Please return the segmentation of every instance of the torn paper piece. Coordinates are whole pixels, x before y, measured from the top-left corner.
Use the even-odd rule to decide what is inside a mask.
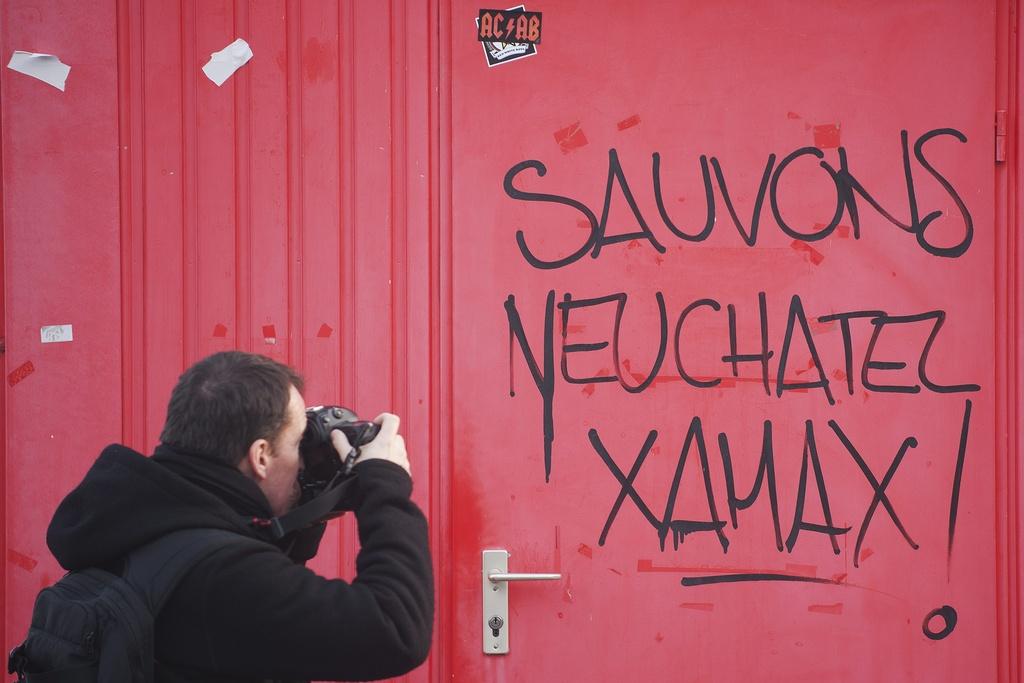
[[[245,64],[253,57],[253,53],[245,40],[239,38],[222,50],[211,54],[211,60],[203,67],[203,71],[211,81],[220,86],[239,68]]]
[[[44,326],[40,328],[41,343],[46,343],[69,342],[73,341],[73,332],[71,323],[62,325],[56,325]]]
[[[40,80],[62,91],[65,91],[65,83],[71,67],[61,62],[59,58],[53,55],[18,51],[14,51],[8,64],[8,68]]]

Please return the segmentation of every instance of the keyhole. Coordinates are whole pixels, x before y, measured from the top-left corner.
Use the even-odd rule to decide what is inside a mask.
[[[504,623],[502,618],[498,616],[493,616],[488,622],[488,626],[492,629],[492,633],[495,638],[499,637],[499,632]]]

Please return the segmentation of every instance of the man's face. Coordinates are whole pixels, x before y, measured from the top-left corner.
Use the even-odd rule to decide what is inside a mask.
[[[306,427],[306,409],[303,399],[295,387],[291,385],[289,402],[286,411],[286,421],[280,432],[271,444],[271,455],[267,468],[267,475],[260,485],[271,506],[274,515],[279,516],[290,510],[299,501],[300,491],[298,480],[298,474],[301,468],[301,461],[299,453],[299,444]]]

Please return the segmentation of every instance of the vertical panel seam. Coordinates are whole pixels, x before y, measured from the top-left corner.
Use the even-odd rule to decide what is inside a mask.
[[[1011,44],[1008,66],[1013,76],[1009,83],[1010,91],[1008,101],[1014,113],[1012,129],[1013,137],[1013,166],[1009,169],[1012,182],[1007,185],[1010,193],[1007,204],[1010,247],[1009,292],[1012,303],[1007,331],[1009,338],[1009,365],[1008,382],[1013,389],[1008,397],[1008,414],[1013,422],[1010,450],[1014,464],[1012,482],[1013,521],[1015,532],[1012,538],[1011,566],[1014,585],[1013,596],[1013,653],[1010,669],[1015,681],[1021,677],[1021,516],[1021,463],[1020,459],[1021,435],[1021,345],[1019,332],[1021,323],[1020,271],[1021,267],[1021,234],[1019,220],[1020,145],[1019,140],[1021,110],[1019,106],[1020,86],[1020,49],[1019,45],[1020,27],[1019,5],[1017,0],[1010,0],[1008,10],[1010,17],[1008,33],[1016,39]]]
[[[125,57],[125,52],[130,53],[130,20],[127,0],[117,0],[115,8],[117,24],[116,52],[117,58],[118,159],[120,239],[120,290],[121,386],[121,403],[122,442],[131,444],[133,392],[134,379],[132,370],[133,362],[132,346],[133,342],[132,259],[131,233],[133,212],[131,178],[132,172],[130,155],[134,153],[134,147],[126,144],[131,138],[130,112],[125,112],[130,106],[131,80],[130,76],[131,60]]]
[[[443,349],[438,338],[439,297],[441,293],[439,259],[440,205],[440,156],[441,120],[440,116],[441,26],[440,4],[438,0],[430,0],[428,7],[427,55],[428,65],[425,85],[427,108],[427,173],[429,178],[427,192],[428,235],[427,240],[428,304],[428,394],[429,494],[432,546],[440,551],[435,554],[453,557],[450,546],[445,545],[447,525],[451,517],[441,512],[447,504],[445,497],[448,493],[440,480],[443,458],[441,448],[440,355]],[[440,681],[448,679],[450,652],[447,636],[451,621],[447,605],[452,601],[443,597],[434,619],[436,638],[441,647],[434,649],[430,663],[431,680]],[[436,556],[434,560],[435,575],[440,578],[438,593],[444,597],[451,594],[441,565]],[[444,562],[444,568],[452,563]]]
[[[404,13],[395,9],[394,0],[389,1],[389,53],[391,89],[389,127],[391,151],[390,157],[391,223],[390,258],[391,319],[391,359],[392,369],[391,404],[405,417],[408,413],[408,346],[407,342],[408,320],[408,298],[406,289],[409,279],[402,267],[408,268],[408,260],[403,258],[407,248],[407,184],[408,140],[406,88],[407,84],[403,71],[406,58]]]
[[[7,101],[5,89],[6,78],[0,76],[0,317],[0,336],[6,337],[6,293],[8,285],[4,246],[6,242],[6,208],[3,179],[7,177],[3,151],[5,139],[3,121],[3,103]],[[1,386],[0,391],[0,492],[3,496],[0,506],[0,552],[3,558],[7,557],[8,534],[7,529],[8,516],[7,473],[8,434],[7,423],[7,400],[8,386]],[[8,36],[8,5],[0,2],[0,44],[6,47],[9,43]],[[0,644],[7,648],[7,629],[8,611],[6,607],[0,609]],[[0,566],[0,592],[6,599],[7,591],[7,559]],[[0,357],[0,365],[3,369],[3,377],[7,376],[7,355],[5,351]]]
[[[1021,580],[1020,460],[1019,369],[1019,295],[1016,291],[1020,264],[1020,240],[1017,222],[1019,147],[1017,143],[1019,58],[1017,44],[1018,17],[1016,0],[1004,0],[996,4],[996,94],[993,110],[1006,109],[1013,113],[1010,164],[996,165],[993,202],[996,209],[996,244],[992,283],[995,294],[993,313],[996,323],[995,415],[994,424],[997,444],[994,506],[996,549],[996,670],[999,681],[1018,681],[1020,676],[1021,638],[1020,594]]]
[[[199,226],[198,215],[197,177],[199,172],[197,157],[198,107],[198,81],[194,72],[194,57],[196,50],[198,25],[196,20],[197,0],[183,0],[181,13],[182,65],[183,167],[183,193],[182,197],[183,219],[183,260],[182,277],[183,281],[182,314],[183,329],[182,340],[182,369],[190,365],[197,353],[199,333],[197,319],[199,299],[197,295],[197,282],[200,256],[197,246]],[[187,5],[190,9],[187,17],[184,9]]]
[[[138,132],[131,139],[138,149],[140,163],[138,170],[133,169],[132,177],[138,177],[139,219],[137,225],[140,234],[134,237],[140,240],[136,253],[138,259],[135,264],[138,268],[135,279],[135,310],[140,311],[140,320],[136,321],[135,332],[138,336],[135,349],[136,354],[135,373],[139,394],[137,398],[133,396],[133,402],[138,401],[138,410],[135,414],[140,423],[135,430],[139,437],[139,447],[148,447],[148,396],[147,349],[146,345],[147,331],[145,312],[147,251],[146,242],[148,215],[146,203],[147,188],[146,161],[146,129],[145,106],[146,97],[145,68],[145,11],[143,2],[139,0],[137,7],[138,13],[138,47],[136,51],[139,61],[136,72],[139,77],[139,95],[137,99],[138,112],[135,116],[138,121]]]
[[[359,194],[355,191],[357,150],[355,135],[357,115],[355,78],[357,53],[356,46],[356,14],[354,2],[345,2],[339,13],[339,20],[344,15],[345,55],[344,71],[339,71],[347,97],[343,109],[339,109],[339,116],[343,117],[342,166],[339,170],[339,182],[344,182],[345,202],[345,227],[339,243],[345,250],[338,262],[344,269],[341,281],[344,288],[341,298],[345,301],[341,310],[339,337],[341,348],[341,368],[344,376],[342,385],[344,398],[356,405],[358,365],[356,361],[357,348],[355,329],[358,278],[356,270],[357,252],[356,204]],[[343,529],[339,541],[340,550],[338,571],[342,572],[355,562],[346,562],[344,550],[355,551],[357,539],[350,533],[351,525]]]
[[[252,277],[251,182],[252,176],[251,69],[245,69],[233,80],[234,100],[235,167],[234,172],[235,194],[235,283],[234,289],[235,313],[235,348],[252,351]],[[250,27],[247,0],[233,0],[233,27],[236,35],[248,36]]]
[[[352,229],[350,187],[352,176],[349,166],[349,159],[352,152],[351,135],[352,126],[349,108],[352,96],[351,83],[348,72],[351,60],[350,3],[341,3],[338,14],[338,33],[339,39],[338,62],[338,114],[339,118],[338,199],[338,224],[339,228],[338,257],[338,319],[339,327],[337,341],[339,349],[339,373],[338,384],[341,395],[347,397],[349,385],[349,372],[351,349],[347,343],[349,324],[348,313],[353,307],[348,304],[350,293],[348,285],[351,250],[348,243]]]
[[[437,46],[436,50],[437,88],[436,156],[438,221],[435,233],[437,241],[434,250],[436,261],[436,277],[432,279],[437,288],[434,300],[436,307],[432,328],[437,351],[437,373],[434,382],[437,435],[436,507],[440,533],[436,546],[444,556],[454,557],[454,535],[450,526],[454,516],[454,465],[451,453],[451,439],[454,432],[453,401],[453,334],[451,322],[453,300],[452,263],[453,226],[452,221],[453,200],[452,155],[452,81],[451,58],[452,53],[451,4],[449,0],[434,0],[437,8]],[[442,681],[454,675],[453,655],[451,645],[455,613],[454,600],[442,603],[442,614],[438,620],[441,630],[442,660],[439,664]],[[451,562],[444,564],[445,570],[440,573],[440,594],[452,595],[453,569]]]
[[[344,280],[347,290],[343,298],[350,304],[343,308],[342,329],[338,339],[342,345],[342,364],[346,399],[355,402],[358,389],[358,364],[356,360],[355,321],[358,281],[356,274],[356,259],[358,236],[355,220],[358,195],[355,191],[355,173],[357,154],[355,135],[357,117],[355,75],[355,63],[358,52],[355,48],[356,22],[354,3],[347,1],[344,5],[346,20],[346,63],[343,77],[348,96],[344,111],[348,130],[344,130],[343,165],[341,172],[347,197],[345,206],[346,222],[341,242],[348,246],[340,262],[345,267]]]
[[[397,321],[397,284],[395,280],[396,235],[397,229],[396,146],[395,142],[396,112],[396,66],[395,15],[394,0],[388,0],[387,11],[388,37],[388,53],[387,85],[389,94],[387,131],[388,135],[388,190],[389,194],[388,229],[388,289],[390,321],[389,330],[390,366],[391,366],[388,402],[390,411],[396,412],[397,379],[397,338],[398,334]]]
[[[303,373],[305,364],[302,349],[302,267],[301,263],[302,247],[302,159],[301,52],[299,48],[301,37],[301,3],[293,0],[287,4],[286,15],[287,91],[288,106],[287,115],[288,171],[288,225],[287,242],[288,268],[288,363]]]

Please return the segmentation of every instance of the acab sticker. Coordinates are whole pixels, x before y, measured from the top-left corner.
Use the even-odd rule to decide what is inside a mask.
[[[477,39],[481,42],[488,66],[491,67],[535,55],[541,38],[542,12],[528,12],[524,4],[504,10],[481,9],[476,20],[477,30]]]

